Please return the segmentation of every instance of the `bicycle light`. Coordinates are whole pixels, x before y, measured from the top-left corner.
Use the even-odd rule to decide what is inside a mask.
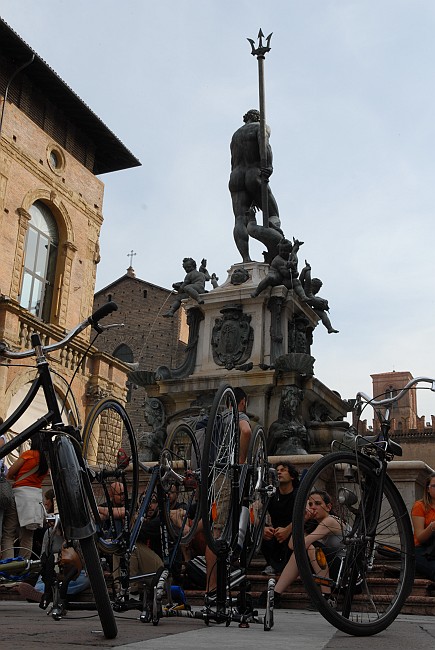
[[[340,488],[338,492],[338,501],[341,505],[345,505],[348,507],[353,506],[358,500],[356,495],[351,491],[345,488]]]

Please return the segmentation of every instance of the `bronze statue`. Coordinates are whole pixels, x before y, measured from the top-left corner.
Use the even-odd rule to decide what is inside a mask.
[[[277,253],[277,244],[283,236],[277,203],[268,185],[268,194],[269,227],[259,226],[256,221],[255,214],[257,209],[262,209],[261,174],[269,176],[273,173],[272,158],[272,151],[269,143],[270,127],[266,126],[267,167],[262,169],[260,159],[260,114],[258,110],[252,109],[243,116],[244,124],[233,134],[230,146],[231,156],[231,172],[229,182],[229,189],[231,194],[235,223],[233,234],[236,245],[242,257],[243,262],[251,261],[249,253],[249,235],[257,239],[266,245],[267,249],[264,260],[270,263]]]
[[[303,242],[293,238],[293,245],[288,239],[282,238],[278,245],[278,253],[272,261],[270,265],[269,273],[259,284],[256,289],[250,296],[256,297],[265,289],[270,286],[271,287],[282,285],[294,291],[303,302],[308,300],[298,276],[298,269],[297,271],[298,260],[297,253]]]
[[[207,261],[208,260],[204,259],[201,261],[201,265],[199,268],[199,272],[204,274],[205,278],[206,281],[210,281],[212,285],[213,289],[218,287],[218,282],[219,278],[217,277],[215,273],[213,273],[210,275],[206,267],[207,267]]]
[[[297,415],[304,398],[304,392],[295,385],[290,385],[283,388],[280,402],[278,419],[272,423],[269,429],[268,446],[268,455],[282,455],[307,454],[307,431],[301,416]]]
[[[138,445],[139,459],[142,461],[154,461],[158,459],[163,448],[166,435],[166,416],[164,407],[160,399],[147,397],[143,405],[144,411],[144,416],[147,423],[152,429],[152,431],[146,431],[138,434]]]
[[[323,285],[322,281],[318,278],[311,278],[311,266],[305,259],[305,266],[300,275],[300,280],[307,297],[307,302],[318,316],[329,333],[338,333],[338,330],[334,329],[327,313],[329,310],[329,305],[327,300],[317,295]]]
[[[179,308],[183,299],[190,297],[200,304],[204,303],[200,296],[205,290],[206,277],[203,273],[197,270],[195,261],[191,258],[183,258],[183,267],[186,272],[186,276],[182,282],[173,283],[173,288],[178,292],[175,300],[168,311],[162,315],[165,317],[172,317]]]

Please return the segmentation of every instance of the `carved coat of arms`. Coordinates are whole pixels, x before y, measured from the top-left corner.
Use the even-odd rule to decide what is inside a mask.
[[[253,328],[250,326],[251,316],[243,313],[242,305],[231,305],[219,310],[223,317],[215,319],[215,324],[212,331],[212,338],[211,342],[214,361],[218,365],[230,370],[241,364],[245,363],[249,358],[252,351],[254,336]]]

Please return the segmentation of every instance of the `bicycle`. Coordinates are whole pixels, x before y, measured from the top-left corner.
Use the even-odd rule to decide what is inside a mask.
[[[161,617],[184,617],[202,619],[206,624],[238,621],[242,626],[254,622],[263,624],[266,631],[273,627],[273,593],[274,579],[269,581],[269,597],[265,617],[259,616],[249,603],[246,592],[247,582],[247,568],[261,542],[268,499],[275,489],[268,482],[269,477],[265,437],[261,427],[256,428],[251,439],[246,464],[238,465],[238,412],[233,390],[224,384],[217,392],[207,418],[203,413],[178,425],[168,436],[158,464],[149,468],[140,463],[141,468],[152,474],[135,522],[126,518],[122,526],[122,534],[117,536],[112,516],[109,531],[101,529],[99,543],[101,549],[118,554],[121,560],[120,588],[115,598],[114,607],[116,611],[140,607],[142,611],[139,620],[157,625]],[[174,605],[171,596],[171,572],[176,550],[193,538],[200,520],[208,542],[218,557],[218,583],[215,602],[200,611]],[[164,567],[161,572],[129,577],[129,559],[134,548],[152,496],[156,491],[159,504]],[[140,606],[129,601],[129,583],[137,580],[152,581],[152,595],[147,605],[145,589],[143,602]],[[171,515],[169,493],[174,484],[178,490],[177,500],[185,514],[182,521],[175,522]],[[94,487],[102,495],[106,493],[103,483],[115,477],[101,467],[96,469]],[[217,512],[225,524],[222,535],[216,535],[215,530]],[[232,590],[240,587],[237,607],[233,607]],[[173,550],[169,550],[168,536],[173,539]],[[236,560],[240,566],[234,570]],[[195,422],[199,430],[194,430]]]
[[[114,594],[113,607],[117,613],[131,609],[141,609],[140,621],[157,625],[165,610],[173,606],[170,587],[176,555],[181,544],[188,544],[195,533],[200,514],[199,509],[192,509],[200,492],[200,457],[198,444],[191,428],[186,424],[181,424],[169,435],[159,463],[149,467],[137,460],[135,437],[129,423],[125,428],[123,445],[128,444],[139,468],[151,476],[137,512],[132,506],[136,501],[138,489],[138,476],[134,471],[132,477],[127,477],[132,463],[125,467],[112,461],[113,455],[105,456],[106,444],[100,444],[98,453],[94,446],[94,442],[101,439],[101,430],[106,433],[111,429],[108,424],[119,409],[113,407],[112,400],[102,400],[89,416],[84,431],[83,455],[93,472],[92,487],[96,503],[108,508],[108,516],[104,520],[98,515],[96,519],[97,527],[97,543],[102,553],[116,557],[119,564],[117,583]],[[158,498],[163,561],[163,570],[139,575],[130,575],[130,561],[137,544],[140,532],[154,495]],[[109,487],[116,482],[121,482],[131,506],[123,511],[116,511],[117,506],[111,502]],[[169,492],[174,484],[178,489],[177,503],[184,512],[183,520],[175,522],[171,516]],[[142,602],[130,599],[130,586],[132,582],[145,584]],[[147,596],[150,589],[151,599]],[[97,427],[99,435],[94,432]],[[174,541],[171,547],[170,538]]]
[[[204,534],[210,550],[217,556],[217,583],[215,599],[208,597],[205,618],[206,622],[212,621],[229,625],[231,621],[238,621],[242,626],[253,622],[263,624],[266,631],[273,627],[273,589],[275,582],[272,578],[268,583],[266,612],[264,617],[255,612],[247,594],[247,569],[261,542],[268,502],[275,489],[269,479],[273,476],[269,471],[265,436],[262,427],[257,426],[252,434],[245,464],[239,464],[239,441],[238,408],[232,388],[227,384],[222,384],[216,394],[210,413],[205,434],[203,455],[201,463],[202,488],[201,493],[201,509]],[[232,606],[231,588],[231,570],[237,560],[241,570],[238,582],[240,587],[237,609]]]
[[[295,557],[303,583],[313,603],[327,620],[338,629],[350,635],[365,636],[377,634],[385,629],[395,620],[412,589],[414,577],[414,548],[412,528],[408,511],[398,490],[387,474],[388,463],[396,456],[402,456],[402,448],[390,438],[391,408],[411,387],[421,382],[431,383],[431,390],[435,391],[435,380],[424,377],[412,379],[398,394],[382,399],[373,399],[361,392],[357,394],[355,404],[356,428],[351,430],[339,441],[333,441],[331,452],[318,461],[310,468],[300,484],[295,503],[293,521],[293,536]],[[333,558],[325,558],[320,549],[316,549],[316,561],[323,570],[322,576],[315,573],[305,547],[304,532],[304,518],[308,497],[314,490],[326,490],[332,498],[334,514],[340,519],[342,530],[342,547]],[[363,410],[368,404],[373,407],[380,423],[380,434],[361,436],[358,432]],[[380,581],[378,573],[385,574]]]
[[[0,457],[4,457],[21,446],[34,435],[42,435],[44,443],[44,449],[48,456],[50,471],[64,533],[66,540],[79,541],[95,600],[104,635],[108,638],[115,638],[117,634],[117,627],[95,542],[96,520],[98,513],[91,484],[91,474],[82,456],[80,427],[68,424],[63,422],[51,374],[53,372],[46,355],[65,346],[86,328],[92,326],[98,335],[110,326],[102,326],[98,322],[118,308],[114,302],[108,302],[92,315],[66,334],[61,341],[48,345],[42,345],[40,335],[36,333],[31,336],[32,349],[24,351],[11,351],[4,343],[0,343],[0,356],[10,360],[18,360],[36,356],[37,375],[22,402],[0,427],[0,435],[9,430],[29,408],[40,388],[42,388],[47,408],[46,413],[7,443],[0,449]]]

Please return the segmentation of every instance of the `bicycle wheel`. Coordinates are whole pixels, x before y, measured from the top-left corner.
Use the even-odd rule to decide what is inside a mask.
[[[79,540],[87,572],[91,585],[96,604],[97,609],[105,637],[110,639],[117,637],[117,626],[114,614],[108,593],[94,536]]]
[[[251,439],[247,455],[248,475],[247,497],[248,501],[249,517],[248,526],[246,537],[246,556],[247,565],[248,567],[255,554],[259,551],[261,544],[267,508],[267,504],[269,499],[266,492],[266,487],[268,483],[268,461],[266,440],[263,428],[257,424],[254,430]]]
[[[117,634],[117,627],[102,569],[101,562],[96,548],[94,532],[95,528],[88,505],[86,483],[88,478],[82,467],[79,446],[76,440],[60,432],[53,436],[49,449],[51,473],[64,534],[67,540],[79,540],[81,546],[86,569],[91,585],[104,634],[108,638],[114,638]]]
[[[204,449],[201,465],[202,488],[201,493],[201,510],[204,534],[209,548],[217,555],[222,548],[222,544],[226,543],[230,547],[237,542],[237,534],[238,521],[233,524],[232,517],[233,494],[232,487],[235,463],[239,460],[239,441],[238,408],[232,388],[224,383],[219,389],[214,399],[207,425],[204,443]]]
[[[83,456],[90,470],[92,491],[97,505],[103,505],[109,508],[109,517],[102,524],[96,512],[98,544],[106,551],[113,552],[119,548],[125,525],[130,529],[137,504],[139,475],[138,470],[138,459],[136,439],[129,417],[121,403],[113,399],[104,399],[95,404],[85,422],[83,433]],[[126,510],[125,520],[121,522],[113,516],[113,505],[124,505]],[[113,482],[122,484],[123,496],[115,496],[109,487]],[[114,489],[118,494],[122,491],[118,484]]]
[[[389,626],[399,613],[412,588],[414,576],[414,549],[411,525],[407,510],[402,498],[390,478],[386,475],[383,487],[374,462],[361,454],[340,452],[329,454],[314,464],[303,479],[296,497],[293,520],[294,551],[300,574],[308,594],[323,616],[333,625],[347,634],[362,636],[377,634]],[[333,511],[342,523],[343,546],[333,557],[323,557],[322,577],[316,573],[309,560],[304,541],[304,515],[308,497],[313,490],[326,490],[332,499]],[[331,590],[331,596],[323,597],[321,589],[322,585],[325,592]],[[379,512],[376,505],[381,499]]]
[[[194,536],[200,516],[199,496],[200,492],[200,453],[197,440],[190,426],[184,423],[179,425],[169,434],[162,452],[160,462],[160,480],[165,493],[164,515],[167,528],[172,539],[180,539],[180,544],[187,544]]]

